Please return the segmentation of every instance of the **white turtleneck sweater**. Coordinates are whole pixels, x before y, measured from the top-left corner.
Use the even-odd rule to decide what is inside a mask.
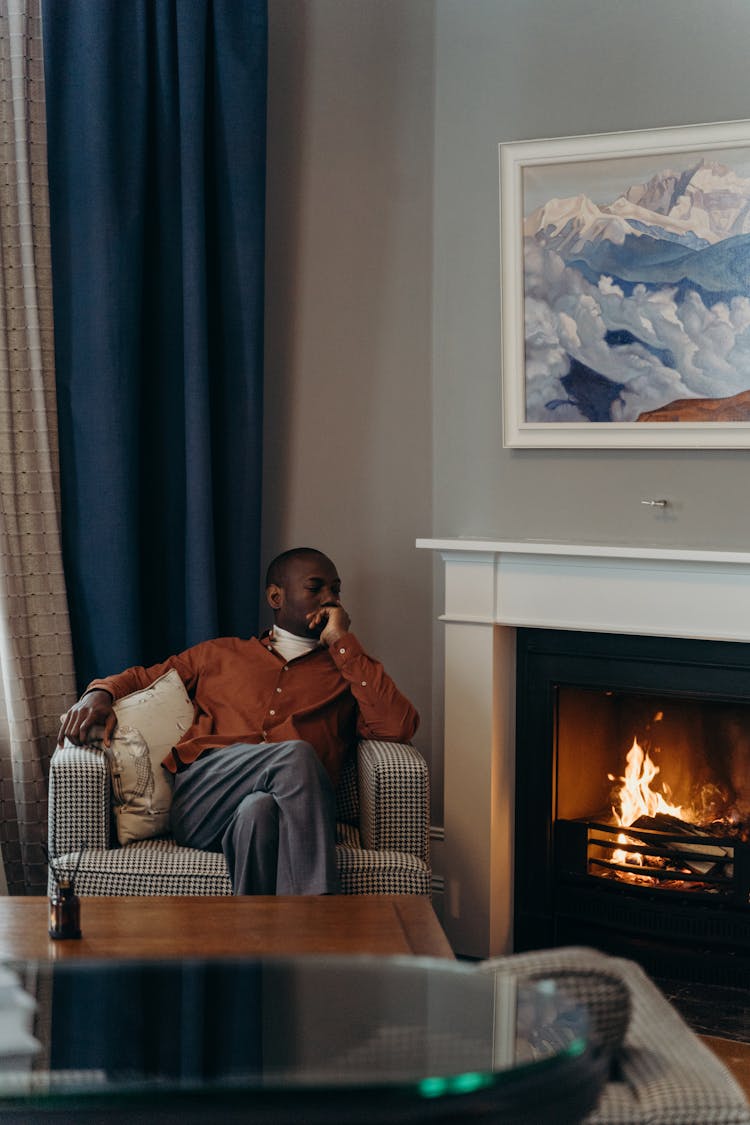
[[[285,661],[289,662],[319,647],[320,643],[317,637],[304,638],[291,633],[274,625],[271,629],[270,637],[273,650],[279,653]]]

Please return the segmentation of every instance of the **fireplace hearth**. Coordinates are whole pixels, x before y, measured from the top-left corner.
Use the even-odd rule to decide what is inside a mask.
[[[708,983],[750,986],[750,648],[746,643],[524,628],[517,631],[515,898],[514,947],[519,950],[570,944],[586,944],[639,961],[653,976]]]

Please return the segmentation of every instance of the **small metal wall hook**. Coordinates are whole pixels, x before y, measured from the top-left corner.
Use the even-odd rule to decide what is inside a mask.
[[[668,501],[665,499],[643,499],[639,502],[643,505],[652,507],[665,508],[668,506]]]

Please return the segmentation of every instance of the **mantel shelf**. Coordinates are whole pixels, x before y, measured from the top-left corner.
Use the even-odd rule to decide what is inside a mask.
[[[722,565],[750,565],[750,551],[738,550],[717,550],[688,548],[663,548],[647,545],[629,546],[591,542],[564,542],[542,539],[510,540],[499,540],[456,537],[458,538],[420,538],[416,540],[416,548],[444,552],[454,552],[472,554],[540,555],[544,556],[660,560],[677,563],[714,563]]]

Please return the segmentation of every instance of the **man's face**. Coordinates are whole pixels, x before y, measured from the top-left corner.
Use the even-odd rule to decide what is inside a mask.
[[[289,560],[282,584],[269,586],[267,590],[267,600],[274,610],[276,625],[298,636],[309,637],[319,636],[325,626],[325,620],[313,629],[309,628],[309,615],[316,613],[322,606],[336,606],[340,604],[341,582],[333,562],[324,555],[302,555]]]

